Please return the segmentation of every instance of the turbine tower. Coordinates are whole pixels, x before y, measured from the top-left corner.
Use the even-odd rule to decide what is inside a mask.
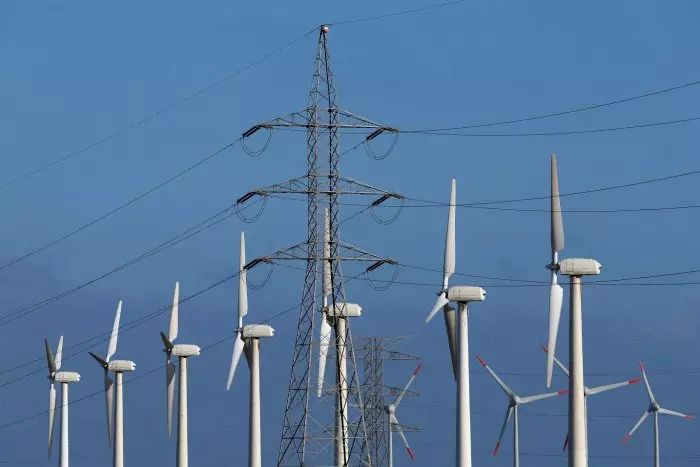
[[[456,259],[455,230],[456,183],[453,179],[452,185],[449,209],[443,272],[443,285],[436,302],[425,321],[427,323],[442,309],[446,314],[450,313],[449,302],[456,302],[458,306],[456,332],[451,328],[450,320],[446,315],[446,322],[448,337],[448,342],[457,342],[457,349],[450,351],[453,358],[453,367],[457,366],[457,411],[456,430],[457,434],[456,459],[456,467],[471,467],[470,387],[468,350],[468,302],[485,300],[486,293],[481,287],[465,286],[455,286],[449,287],[449,278],[454,273]],[[454,358],[456,354],[456,363]]]
[[[498,454],[505,431],[509,422],[513,417],[514,455],[514,467],[519,467],[519,406],[541,400],[547,399],[561,395],[566,394],[569,390],[562,390],[555,392],[525,397],[521,397],[513,392],[496,374],[486,363],[483,359],[477,356],[477,359],[506,394],[509,399],[509,403],[506,414],[493,455],[495,456]]]
[[[101,358],[92,352],[88,352],[100,365],[104,370],[105,393],[106,401],[108,444],[113,447],[113,467],[124,467],[124,435],[123,412],[123,373],[134,371],[136,366],[134,362],[129,360],[110,360],[117,350],[118,335],[122,304],[120,299],[118,305],[105,359]],[[116,414],[114,403],[114,390],[116,384]],[[115,380],[110,379],[109,375],[110,371],[115,373]],[[114,427],[114,442],[112,445],[112,431]]]
[[[587,409],[588,397],[593,395],[602,393],[614,389],[627,386],[641,382],[643,379],[633,379],[622,382],[599,386],[591,388],[584,386],[584,409],[586,422],[587,424]],[[554,362],[559,369],[564,373],[567,378],[569,378],[569,371],[555,356]],[[569,440],[569,434],[567,433],[564,444],[563,450],[566,451]],[[541,345],[542,350],[546,353],[548,353],[547,346]],[[586,440],[586,447],[588,450],[588,440]],[[586,427],[586,434],[587,432],[587,425]]]
[[[249,408],[249,467],[262,467],[260,400],[260,361],[259,356],[260,338],[272,338],[275,330],[269,325],[243,325],[243,318],[248,314],[248,306],[245,261],[245,239],[243,231],[241,234],[238,305],[238,327],[236,331],[237,335],[234,343],[233,352],[227,383],[227,390],[230,390],[235,372],[242,354],[244,350],[250,371]]]
[[[388,416],[388,467],[393,467],[393,431],[397,431],[402,439],[406,447],[406,449],[412,461],[416,461],[414,455],[402,430],[395,413],[402,399],[422,368],[422,364],[419,364],[414,371],[406,384],[399,393],[394,402],[385,406],[385,410]]]
[[[167,336],[161,332],[161,336],[166,354],[166,379],[167,401],[167,418],[168,434],[171,438],[172,424],[172,417],[174,393],[174,383],[176,372],[176,366],[171,362],[172,356],[178,357],[179,363],[179,383],[178,406],[177,440],[176,463],[177,467],[188,467],[188,421],[187,398],[187,358],[194,356],[200,356],[201,348],[192,344],[173,344],[178,335],[179,307],[179,282],[176,282],[172,308],[169,332]]]
[[[649,399],[649,407],[632,429],[625,437],[622,442],[623,444],[628,441],[633,434],[647,418],[649,414],[653,414],[654,420],[654,467],[660,467],[659,440],[659,415],[662,414],[674,416],[689,419],[694,419],[694,416],[681,413],[662,408],[658,403],[652,391],[646,375],[643,364],[640,360],[640,366]]]
[[[595,259],[567,259],[550,267],[557,269],[561,274],[570,276],[570,307],[569,330],[569,351],[570,361],[569,365],[571,373],[569,380],[569,411],[568,415],[570,443],[568,461],[570,467],[588,467],[587,434],[584,387],[583,343],[581,297],[582,277],[586,275],[599,275],[601,266]]]
[[[367,146],[382,133],[398,134],[397,130],[374,122],[343,109],[338,106],[328,44],[328,26],[322,26],[319,30],[312,85],[307,106],[303,110],[255,125],[243,133],[242,143],[245,149],[247,139],[257,132],[279,129],[298,129],[306,132],[307,152],[307,169],[305,175],[287,181],[249,192],[236,201],[238,215],[243,212],[242,205],[253,198],[297,194],[307,197],[307,234],[306,241],[249,262],[248,270],[261,262],[268,263],[293,260],[306,262],[306,268],[295,341],[292,354],[292,365],[277,463],[278,467],[305,464],[346,466],[355,462],[365,466],[369,461],[363,449],[367,437],[362,407],[362,397],[350,327],[344,313],[352,311],[346,299],[340,261],[362,261],[369,265],[364,272],[370,272],[385,264],[397,265],[394,261],[378,256],[341,241],[339,211],[341,195],[360,195],[377,197],[371,204],[373,208],[390,199],[403,199],[399,195],[341,175],[339,168],[341,156],[339,135],[342,130],[369,131],[364,141]],[[314,324],[319,308],[326,309],[324,336],[329,336],[328,324],[335,328],[335,339],[329,344],[335,351],[337,362],[347,362],[347,368],[336,365],[336,385],[322,391],[322,398],[309,405],[309,393],[318,393],[318,381],[312,361],[313,349],[320,343],[315,339]],[[317,304],[319,262],[329,262],[330,291],[324,307]],[[320,209],[328,207],[329,240],[323,243],[319,227]],[[357,409],[358,419],[350,415],[350,409]],[[328,311],[340,314],[329,317]],[[329,459],[332,452],[335,462]],[[248,151],[259,154],[263,151]]]
[[[62,360],[63,336],[61,336],[58,345],[55,357],[52,353],[50,345],[47,339],[45,339],[45,345],[50,384],[49,392],[49,425],[48,448],[48,457],[51,457],[52,450],[56,399],[56,393],[55,382],[61,383],[61,419],[60,436],[59,467],[69,467],[69,416],[68,412],[69,408],[69,383],[80,382],[80,375],[75,372],[60,372]]]

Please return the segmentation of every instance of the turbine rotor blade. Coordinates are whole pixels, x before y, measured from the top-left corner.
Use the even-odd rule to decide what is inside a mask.
[[[480,363],[489,373],[492,377],[498,384],[505,393],[510,397],[514,395],[510,388],[499,378],[496,374],[486,363],[480,356],[475,356]]]
[[[105,388],[105,399],[107,415],[107,425],[108,443],[111,448],[112,444],[112,440],[113,436],[112,432],[113,428],[114,399],[114,381],[109,378],[109,374],[106,368],[105,370],[104,380]]]
[[[652,404],[656,403],[656,400],[653,393],[648,380],[643,363],[641,360],[640,362],[639,362],[646,388],[649,399]]]
[[[449,301],[446,295],[446,292],[442,292],[438,297],[431,311],[425,320],[425,323],[428,323],[443,307],[449,303]]]
[[[174,382],[176,371],[175,365],[170,360],[170,355],[166,353],[166,402],[168,435],[171,439],[172,427],[173,401],[174,397],[174,389],[175,387]]]
[[[55,385],[53,381],[51,381],[49,391],[49,413],[48,411],[49,419],[48,446],[48,457],[51,457],[53,441],[53,436],[55,416],[56,398],[56,392]]]
[[[567,367],[558,359],[557,359],[555,355],[553,359],[554,362],[564,374],[568,379],[569,376],[569,371]],[[545,353],[547,354],[548,352],[548,348],[540,343],[540,346]]]
[[[55,356],[55,367],[56,371],[59,371],[61,367],[62,363],[63,340],[63,336],[60,336],[58,345],[57,350]]]
[[[642,379],[634,379],[618,383],[590,388],[588,391],[588,396],[592,395],[618,388],[638,383],[642,381]]]
[[[408,381],[406,385],[402,388],[393,405],[396,409],[399,405],[406,392],[412,384],[415,379],[423,366],[420,362],[414,371]]]
[[[108,362],[102,359],[102,358],[91,352],[87,352],[104,368],[105,368],[108,366]]]
[[[120,319],[122,307],[122,302],[120,299],[117,309],[112,332],[109,342],[108,347],[108,351],[106,356],[105,361],[109,362],[111,358],[116,352],[117,349],[118,333],[120,323]]]
[[[553,271],[553,282],[550,289],[549,314],[549,326],[547,350],[547,388],[551,387],[551,382],[553,374],[553,369],[555,354],[558,331],[560,320],[563,301],[563,288],[554,282],[556,279],[556,273]]]
[[[57,370],[55,362],[50,345],[47,339],[45,339],[45,346],[47,362],[49,372],[49,376],[51,377],[55,374]]]
[[[550,398],[555,397],[561,395],[568,394],[569,390],[560,390],[560,391],[549,393],[538,395],[523,397],[519,400],[520,404],[525,404],[536,401]]]
[[[162,341],[163,341],[166,352],[170,352],[173,348],[173,344],[163,332],[160,333],[161,337]]]
[[[248,311],[247,279],[247,272],[245,269],[246,262],[245,241],[245,237],[243,232],[241,232],[240,243],[239,270],[238,308],[239,326],[242,326],[242,319],[247,315]]]
[[[551,247],[553,252],[558,252],[564,249],[564,233],[560,199],[558,181],[556,157],[553,153],[551,156]]]
[[[233,350],[231,363],[228,377],[227,386],[227,390],[230,390],[235,372],[244,349],[245,344],[241,337],[241,332],[239,331],[235,340]]]
[[[399,434],[405,445],[408,453],[412,460],[415,461],[415,458],[405,436],[397,419],[395,415],[392,412],[390,415],[390,423],[394,425],[396,430]]]
[[[455,222],[456,200],[456,181],[454,178],[452,181],[448,214],[448,220],[446,238],[443,273],[444,273],[444,281],[443,288],[447,289],[447,284],[450,276],[455,273],[456,253],[456,226]]]
[[[455,309],[449,305],[449,303],[443,307],[445,324],[447,335],[454,378],[457,382],[458,366],[457,339],[456,333],[457,329],[456,322],[456,316]]]
[[[328,321],[326,313],[322,313],[322,317],[320,329],[320,336],[318,376],[317,387],[317,396],[321,398],[325,376],[326,363],[329,349],[332,329],[331,325]]]
[[[634,433],[649,415],[649,411],[646,411],[640,418],[633,428],[632,429],[625,437],[622,441],[623,444],[627,442]]]
[[[170,342],[174,342],[178,335],[179,319],[179,281],[176,281],[174,292],[172,308],[171,309],[171,317],[168,338]]]
[[[502,425],[498,439],[493,453],[493,457],[497,455],[500,449],[502,439],[504,435],[505,431],[513,413],[514,407],[509,405],[508,409],[507,409],[504,421]]]
[[[693,419],[696,417],[695,416],[682,413],[662,408],[659,408],[659,413],[667,415],[674,416],[687,419]]]

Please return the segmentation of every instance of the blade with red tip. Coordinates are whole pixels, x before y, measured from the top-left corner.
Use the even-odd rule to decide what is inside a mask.
[[[510,420],[513,413],[514,408],[513,406],[509,406],[506,413],[505,418],[500,431],[499,437],[494,450],[493,455],[496,456],[500,450],[501,442],[508,424]]]
[[[648,417],[649,413],[647,410],[641,417],[632,429],[625,437],[622,441],[623,444],[627,442],[639,427],[646,419]]]
[[[486,363],[479,355],[476,358],[498,384],[506,394],[510,397],[514,395],[512,391],[496,374]]]
[[[415,459],[406,438],[396,417],[392,412],[389,418],[390,418],[390,422],[394,427],[399,434],[405,445],[408,453],[412,460],[415,461]]]
[[[626,381],[612,384],[590,388],[588,391],[588,396],[596,394],[621,387],[627,386],[638,383],[642,381],[642,379],[634,379]]]
[[[678,417],[688,419],[693,419],[696,417],[695,416],[682,413],[662,408],[659,408],[659,413]]]
[[[406,392],[412,384],[415,379],[420,371],[422,367],[422,363],[419,364],[414,371],[405,386],[402,388],[393,404],[396,409],[398,407]]]
[[[643,363],[641,360],[639,363],[640,367],[647,391],[649,399],[652,404],[656,403],[656,400],[653,393],[648,380]]]

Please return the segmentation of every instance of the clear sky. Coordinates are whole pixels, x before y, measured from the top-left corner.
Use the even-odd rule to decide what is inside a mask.
[[[451,127],[545,114],[615,100],[700,79],[700,5],[697,1],[644,2],[466,2],[412,14],[331,27],[329,38],[341,107],[398,128]],[[6,0],[0,3],[0,148],[3,182],[99,140],[215,82],[322,23],[346,21],[431,4],[415,2],[260,2],[45,2]],[[52,168],[0,190],[2,265],[50,242],[119,205],[234,140],[250,125],[306,107],[317,34],[311,34],[273,57],[156,117]],[[550,154],[558,154],[561,191],[567,193],[697,170],[698,122],[650,128],[568,136],[484,137],[402,135],[389,159],[374,162],[360,149],[344,156],[341,170],[348,176],[416,198],[448,201],[450,178],[457,178],[458,203],[547,195]],[[251,258],[305,239],[305,204],[272,198],[258,222],[244,225],[236,216],[180,244],[0,328],[0,426],[47,410],[47,383],[42,340],[47,335],[54,346],[62,333],[68,346],[110,329],[117,300],[124,299],[123,322],[139,319],[169,302],[176,279],[185,297],[237,270],[239,232],[245,228]],[[190,173],[67,240],[0,271],[0,314],[5,316],[105,273],[222,209],[248,191],[305,173],[304,134],[279,132],[261,158],[251,159],[236,145]],[[697,414],[700,284],[668,286],[587,286],[584,293],[585,365],[590,386],[639,377],[637,360],[644,359],[658,400],[667,408]],[[698,209],[603,213],[593,211],[700,204],[696,175],[627,189],[562,198],[565,214],[566,248],[562,256],[592,256],[604,264],[601,280],[700,269]],[[397,285],[378,293],[359,281],[348,286],[349,298],[364,305],[366,315],[353,323],[354,336],[410,335],[402,350],[422,356],[425,367],[413,389],[424,394],[399,408],[400,421],[423,429],[409,436],[419,466],[451,465],[454,454],[454,386],[441,318],[424,325],[442,274],[402,268],[397,280],[431,285]],[[540,287],[495,287],[513,282],[454,277],[487,287],[488,301],[472,309],[471,353],[483,357],[522,396],[544,392],[545,357],[536,344],[546,339],[548,289]],[[546,200],[503,205],[526,211],[500,211],[460,208],[457,213],[457,271],[485,276],[547,281],[550,243]],[[229,340],[190,362],[190,453],[192,466],[247,465],[247,368],[243,365],[230,393],[224,390],[231,350]],[[446,218],[445,208],[407,208],[393,225],[378,225],[367,212],[342,225],[344,240],[409,265],[441,269]],[[652,425],[647,422],[625,447],[619,443],[648,405],[642,385],[598,396],[588,407],[591,466],[651,465]],[[538,133],[625,126],[697,117],[700,85],[594,111],[520,124],[465,130],[477,133]],[[126,455],[128,465],[172,465],[176,444],[166,438],[163,369],[125,385]],[[275,462],[297,317],[292,311],[271,322],[278,335],[262,347],[264,466]],[[474,360],[472,364],[473,437],[475,465],[511,466],[512,436],[508,432],[499,458],[490,457],[508,400]],[[566,430],[566,397],[521,409],[522,465],[563,466],[561,448]],[[180,341],[208,345],[231,334],[236,318],[236,282],[231,281],[181,306]],[[103,397],[99,394],[71,406],[71,451],[73,466],[109,465]],[[54,465],[46,459],[46,414],[0,430],[0,461],[13,466]],[[276,267],[265,289],[250,292],[250,322],[260,321],[299,302],[303,273]],[[121,335],[117,357],[135,359],[138,371],[127,380],[164,364],[158,332],[168,328],[167,314]],[[700,422],[665,417],[660,422],[663,465],[686,466],[697,464]],[[102,389],[102,372],[86,351],[64,362],[64,369],[80,371],[83,380],[70,389],[74,402]],[[401,386],[414,366],[409,363],[389,363],[386,372],[387,383]],[[698,282],[697,274],[647,279],[644,283]],[[568,361],[565,332],[557,355]],[[359,140],[350,136],[340,142],[345,150]],[[409,464],[397,446],[398,465]],[[343,218],[359,208],[343,207]],[[3,371],[36,359],[22,369]],[[92,349],[103,355],[105,343]]]

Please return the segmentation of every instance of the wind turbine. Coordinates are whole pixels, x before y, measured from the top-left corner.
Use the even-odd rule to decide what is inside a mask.
[[[194,356],[200,356],[201,348],[192,344],[173,344],[178,335],[179,287],[179,282],[176,282],[172,308],[169,332],[167,336],[161,332],[161,337],[164,344],[164,350],[166,354],[166,377],[167,399],[167,417],[168,433],[170,438],[172,429],[172,418],[174,391],[174,384],[176,368],[171,360],[172,356],[179,357],[179,380],[177,442],[177,454],[176,459],[177,467],[188,467],[188,422],[187,399],[187,358]]]
[[[453,364],[457,369],[457,430],[456,467],[471,467],[470,389],[469,384],[468,333],[468,303],[472,301],[483,301],[487,294],[481,287],[465,286],[455,286],[449,287],[449,279],[455,270],[455,218],[456,196],[456,182],[453,178],[452,183],[448,218],[443,273],[443,284],[435,304],[424,322],[428,323],[442,308],[446,315],[445,320]],[[456,302],[458,306],[457,323],[451,322],[449,302]],[[457,344],[453,350],[452,341]]]
[[[348,428],[348,399],[347,364],[347,319],[353,317],[360,317],[362,312],[361,306],[354,303],[344,303],[330,304],[328,299],[332,294],[331,268],[330,257],[331,250],[330,241],[330,222],[327,208],[324,213],[325,222],[323,253],[323,305],[321,310],[322,316],[320,329],[319,350],[319,365],[317,385],[317,397],[322,396],[325,373],[325,369],[331,337],[331,331],[335,330],[336,354],[336,381],[337,389],[335,413],[335,460],[338,467],[346,467],[349,461]]]
[[[397,431],[405,444],[407,452],[414,462],[415,458],[406,438],[396,417],[395,413],[405,393],[409,388],[417,376],[422,367],[422,363],[417,366],[407,383],[399,393],[394,402],[385,406],[385,411],[388,415],[389,422],[388,439],[388,467],[393,467],[393,431]]]
[[[587,422],[587,403],[588,397],[597,394],[618,388],[627,386],[641,382],[643,379],[633,379],[622,382],[599,386],[591,388],[584,386],[584,409],[586,416],[586,424]],[[555,356],[554,362],[560,370],[564,373],[567,378],[569,377],[569,371]],[[566,451],[569,440],[569,436],[567,432],[563,450]],[[549,353],[547,347],[543,345],[539,345],[545,353]],[[587,433],[587,426],[586,431]],[[586,444],[587,446],[587,439]]]
[[[136,366],[134,362],[129,360],[114,360],[110,361],[111,357],[116,353],[120,318],[122,307],[122,301],[120,300],[117,308],[111,336],[109,341],[107,353],[104,360],[92,352],[88,352],[100,365],[104,370],[105,392],[107,416],[107,425],[108,443],[112,447],[112,429],[114,426],[113,467],[124,467],[123,406],[123,373],[126,372],[134,371]],[[113,426],[113,415],[115,414],[114,397],[114,389],[116,383],[116,413]],[[115,372],[115,381],[109,378],[109,371]]]
[[[525,397],[521,397],[514,393],[496,374],[486,363],[483,359],[477,356],[477,359],[506,394],[509,398],[509,404],[506,413],[505,419],[502,425],[500,433],[493,455],[496,456],[500,448],[502,439],[512,416],[514,421],[513,427],[514,445],[514,466],[519,467],[519,406],[541,400],[547,399],[568,393],[568,390],[562,390],[555,392]]]
[[[54,357],[47,339],[45,339],[45,345],[50,384],[49,393],[49,425],[48,448],[48,457],[51,457],[52,450],[56,399],[56,393],[55,382],[61,383],[61,394],[62,398],[61,407],[61,428],[60,437],[61,441],[59,455],[59,467],[69,467],[69,418],[68,409],[69,383],[80,382],[80,375],[75,372],[59,372],[62,361],[63,337],[61,335],[58,345],[56,353]]]
[[[246,357],[250,371],[249,410],[249,467],[261,467],[261,429],[260,406],[260,366],[259,354],[260,338],[272,338],[275,329],[267,325],[243,325],[243,318],[248,314],[248,308],[245,260],[245,239],[243,231],[241,235],[238,304],[238,323],[237,334],[233,349],[233,354],[227,384],[227,390],[230,390],[235,372],[242,352],[245,350]]]
[[[660,467],[659,442],[659,414],[664,414],[689,419],[694,419],[694,416],[681,413],[662,408],[660,406],[656,400],[647,378],[644,367],[642,362],[640,360],[640,366],[649,399],[649,407],[632,429],[625,437],[622,442],[623,444],[628,441],[633,434],[651,413],[654,417],[654,467]]]

